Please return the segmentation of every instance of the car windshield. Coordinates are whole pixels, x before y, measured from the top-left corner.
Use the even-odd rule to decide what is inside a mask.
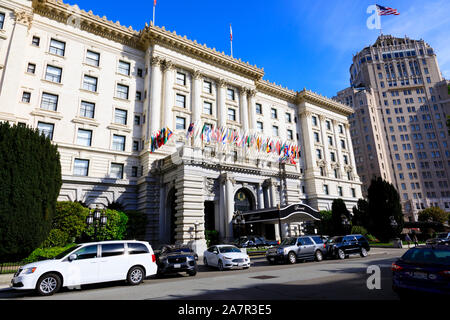
[[[295,245],[297,240],[296,238],[286,238],[288,239],[284,239],[281,243],[281,245]]]
[[[224,247],[220,247],[219,249],[220,253],[232,253],[241,252],[238,248],[231,246],[228,246]]]
[[[407,263],[422,264],[430,264],[443,265],[450,266],[450,249],[428,248],[413,248],[408,251],[402,256],[401,260]]]
[[[327,243],[329,243],[329,244],[342,242],[343,237],[333,237],[329,239],[328,238]]]
[[[82,245],[77,245],[73,247],[70,247],[72,248],[66,250],[55,257],[54,260],[58,260],[63,258],[74,251],[80,248],[81,246]]]
[[[448,234],[449,233],[438,233],[436,236],[436,238],[447,238]]]
[[[165,252],[170,253],[191,253],[191,249],[187,247],[166,247],[162,250]]]

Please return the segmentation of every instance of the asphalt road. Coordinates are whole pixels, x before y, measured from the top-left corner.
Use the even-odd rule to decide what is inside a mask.
[[[305,262],[292,265],[270,265],[263,259],[253,259],[253,266],[247,270],[232,270],[222,272],[200,265],[197,277],[192,277],[182,274],[171,275],[160,278],[146,280],[141,286],[131,287],[121,282],[96,285],[83,286],[83,290],[71,291],[65,288],[59,293],[51,297],[39,297],[29,292],[20,292],[7,289],[0,290],[0,299],[31,300],[184,300],[325,300],[398,300],[397,295],[391,290],[391,264],[406,251],[399,249],[374,252],[364,259],[356,255],[342,261],[338,260],[327,260],[320,262]],[[378,266],[380,271],[380,289],[368,289],[367,282],[372,273],[368,273],[368,266]],[[377,283],[371,280],[370,283]]]

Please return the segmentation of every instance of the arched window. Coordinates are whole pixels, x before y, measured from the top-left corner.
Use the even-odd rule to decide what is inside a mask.
[[[254,210],[254,202],[253,197],[250,191],[246,189],[240,189],[235,195],[234,201],[235,203],[235,211],[246,212]]]

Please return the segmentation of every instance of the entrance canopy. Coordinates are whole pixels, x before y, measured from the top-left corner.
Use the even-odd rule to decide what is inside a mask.
[[[262,223],[276,224],[280,222],[284,223],[290,223],[310,221],[320,221],[320,213],[309,206],[304,204],[293,204],[279,210],[278,208],[263,209],[251,211],[242,214],[245,220],[245,224]]]

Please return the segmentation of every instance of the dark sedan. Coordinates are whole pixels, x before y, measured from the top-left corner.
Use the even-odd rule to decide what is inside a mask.
[[[413,293],[417,296],[417,293],[428,294],[450,295],[450,246],[446,245],[427,245],[413,248],[409,250],[397,261],[392,265],[393,277],[393,289],[401,297]]]
[[[198,256],[188,247],[167,246],[163,246],[157,253],[158,274],[165,274],[172,273],[185,272],[191,276],[195,276],[197,273],[197,264]]]

